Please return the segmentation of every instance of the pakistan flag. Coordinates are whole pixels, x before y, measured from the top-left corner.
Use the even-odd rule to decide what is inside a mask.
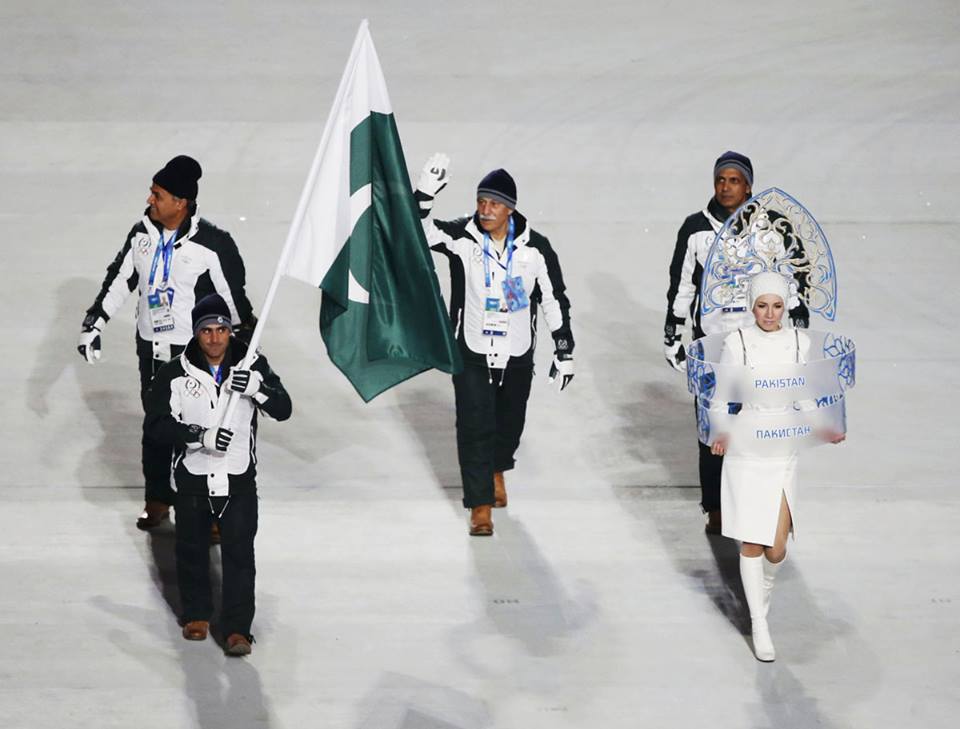
[[[422,230],[387,89],[366,21],[361,25],[288,236],[280,268],[287,275],[323,289],[319,326],[330,357],[365,401],[427,369],[436,368],[449,373],[459,372],[462,364],[440,293],[434,265]]]

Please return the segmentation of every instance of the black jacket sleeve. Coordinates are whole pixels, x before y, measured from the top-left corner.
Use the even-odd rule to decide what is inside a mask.
[[[533,231],[528,244],[540,252],[544,260],[553,295],[559,305],[562,320],[561,327],[551,332],[558,352],[572,354],[574,346],[570,314],[571,304],[568,296],[558,256],[549,241],[546,237]],[[541,303],[542,294],[538,284],[531,295],[531,303]]]
[[[182,367],[177,359],[163,365],[154,378],[145,396],[145,415],[143,427],[145,435],[156,442],[174,446],[178,451],[185,449],[189,443],[200,443],[204,428],[196,424],[186,424],[179,419],[181,413],[173,411],[171,393],[171,383],[175,378],[183,373]]]
[[[251,332],[256,321],[251,304],[245,292],[245,267],[237,245],[230,234],[202,218],[198,222],[199,231],[193,238],[194,242],[207,248],[215,253],[228,286],[239,316],[241,329],[248,328]],[[198,300],[208,294],[216,292],[207,272],[199,278],[195,293]]]
[[[103,300],[119,275],[125,258],[131,247],[131,241],[136,231],[138,226],[134,225],[128,233],[124,243],[112,262],[108,265],[105,277],[102,283],[101,288],[94,302],[86,311],[88,316],[102,317],[108,322],[110,318],[103,309]],[[138,286],[139,276],[135,269],[125,282],[128,291],[132,292]]]
[[[690,215],[678,231],[674,250],[669,269],[669,285],[667,293],[667,305],[665,325],[665,332],[672,335],[676,327],[685,324],[685,318],[674,315],[673,310],[673,305],[679,289],[684,260],[686,256],[690,234],[694,233]]]
[[[215,250],[231,292],[241,323],[241,328],[255,320],[253,316],[253,309],[245,291],[245,267],[237,245],[230,234],[225,231],[221,231]]]

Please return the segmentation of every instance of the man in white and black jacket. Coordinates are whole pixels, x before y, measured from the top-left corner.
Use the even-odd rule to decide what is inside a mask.
[[[97,297],[85,315],[77,349],[88,363],[93,364],[101,357],[101,331],[133,291],[138,291],[136,346],[139,368],[142,401],[153,377],[161,365],[180,354],[191,336],[190,313],[196,301],[211,293],[218,292],[230,307],[232,322],[249,336],[256,322],[245,289],[245,269],[237,247],[230,235],[198,216],[196,204],[201,167],[193,158],[182,155],[169,161],[153,178],[146,212],[129,232],[121,249],[110,265]],[[137,522],[138,529],[151,529],[168,517],[173,498],[170,482],[171,451],[144,436],[142,443],[142,462],[145,484],[145,507]]]
[[[430,248],[449,259],[451,279],[450,316],[465,364],[462,373],[453,377],[456,401],[458,455],[464,492],[463,505],[471,510],[470,535],[487,537],[493,533],[491,506],[504,507],[507,501],[503,472],[514,468],[514,455],[521,439],[533,373],[533,357],[536,341],[538,304],[553,336],[555,353],[549,377],[562,391],[573,378],[573,338],[570,323],[570,304],[557,255],[546,238],[532,229],[516,208],[517,194],[513,178],[502,168],[490,173],[478,184],[476,214],[447,222],[432,219],[433,198],[448,182],[449,158],[439,153],[426,163],[415,193]]]
[[[270,368],[265,356],[257,354],[247,369],[238,369],[247,352],[247,345],[232,336],[231,311],[223,297],[215,294],[203,298],[191,312],[194,335],[178,358],[161,367],[147,393],[144,432],[154,440],[174,448],[174,478],[176,486],[176,564],[183,611],[181,618],[184,639],[197,640],[206,638],[213,606],[209,570],[209,540],[212,523],[219,523],[222,564],[222,602],[221,625],[228,655],[246,655],[251,651],[255,575],[254,544],[258,520],[256,480],[257,470],[256,442],[258,412],[281,422],[291,416],[291,401],[278,376]],[[232,392],[241,396],[230,423],[220,423]]]
[[[714,195],[704,209],[688,216],[679,230],[669,269],[670,282],[667,294],[667,309],[664,330],[664,353],[667,363],[682,373],[686,371],[686,356],[682,341],[682,333],[690,319],[691,340],[704,336],[700,318],[700,300],[703,266],[715,238],[729,217],[752,196],[754,174],[751,159],[735,151],[727,151],[716,160],[713,171]],[[709,446],[699,443],[699,476],[701,488],[701,508],[709,515],[705,530],[710,534],[721,534],[720,482],[723,456],[712,455]],[[800,301],[789,312],[793,326],[806,327],[810,318],[804,302]],[[798,285],[802,291],[806,282],[798,275]]]

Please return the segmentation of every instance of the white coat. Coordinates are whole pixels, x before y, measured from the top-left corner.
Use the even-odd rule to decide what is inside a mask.
[[[431,201],[423,201],[421,205],[422,224],[431,249],[451,259],[451,314],[455,336],[462,341],[468,351],[485,357],[487,367],[493,369],[505,368],[511,359],[529,358],[531,364],[536,332],[535,304],[509,314],[509,324],[506,336],[492,336],[483,334],[484,311],[488,297],[500,299],[509,259],[512,276],[522,278],[524,291],[531,297],[537,289],[540,294],[540,306],[547,324],[555,339],[566,335],[570,341],[565,350],[572,353],[572,338],[570,334],[569,306],[556,254],[545,237],[532,229],[524,217],[515,211],[512,215],[517,227],[512,256],[505,246],[502,252],[487,248],[490,256],[485,267],[484,235],[471,216],[452,221],[435,221],[431,216]]]
[[[724,536],[751,543],[773,546],[782,495],[786,496],[792,519],[792,531],[796,539],[797,517],[797,453],[782,457],[738,456],[735,443],[731,442],[723,461],[721,483],[722,532]],[[725,339],[720,361],[727,364],[745,364],[751,366],[807,361],[810,348],[810,339],[803,331],[785,327],[775,332],[765,332],[755,324],[729,334]],[[759,407],[744,402],[743,409]]]
[[[147,299],[158,286],[163,275],[163,263],[160,255],[152,289],[149,277],[161,243],[160,231],[146,214],[131,231],[126,242],[110,268],[95,306],[99,305],[107,320],[115,315],[134,288],[138,289],[137,330],[141,339],[153,343],[154,358],[169,359],[169,345],[185,346],[193,335],[191,312],[197,301],[198,281],[207,274],[215,290],[226,301],[234,325],[240,324],[240,317],[218,253],[211,246],[213,241],[222,243],[224,238],[235,247],[228,235],[195,214],[190,219],[189,231],[181,234],[174,245],[167,286],[174,291],[172,305],[173,327],[170,331],[154,332]],[[163,345],[167,346],[168,355],[160,356]],[[241,287],[243,272],[242,267],[239,272]]]

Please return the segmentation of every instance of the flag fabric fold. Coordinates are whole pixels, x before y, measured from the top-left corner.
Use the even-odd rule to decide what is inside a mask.
[[[366,402],[387,389],[427,369],[436,368],[449,373],[459,372],[462,364],[421,224],[384,79],[366,20],[359,29],[289,235],[282,273],[323,289],[319,326],[330,357]]]

